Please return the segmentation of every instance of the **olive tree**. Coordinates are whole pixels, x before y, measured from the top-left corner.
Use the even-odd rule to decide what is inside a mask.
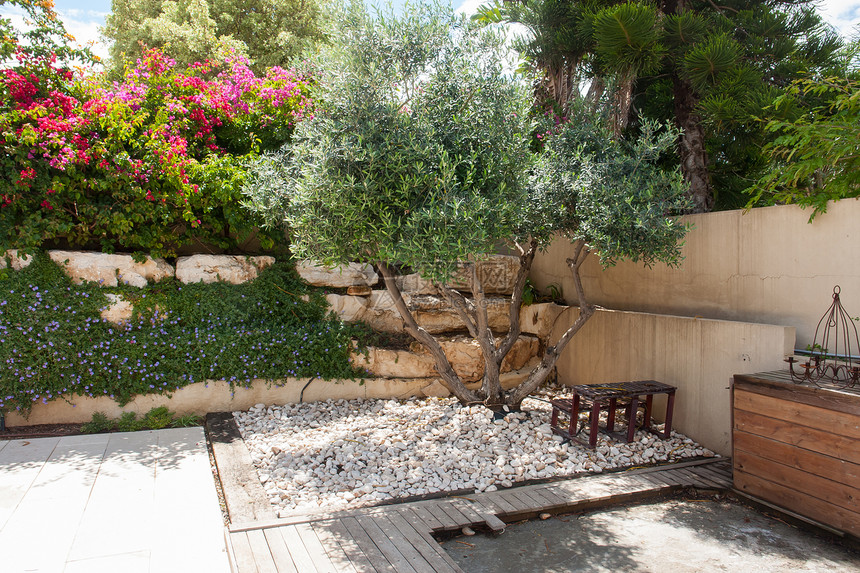
[[[547,130],[535,118],[528,84],[512,76],[500,38],[487,30],[479,30],[444,8],[420,6],[404,10],[405,16],[370,16],[354,5],[338,15],[337,41],[322,53],[320,64],[320,102],[313,118],[299,125],[288,148],[261,161],[246,188],[249,206],[263,214],[271,225],[285,225],[290,231],[294,255],[334,265],[354,261],[375,263],[410,335],[423,344],[433,356],[438,373],[451,392],[464,404],[482,403],[493,409],[515,408],[548,377],[565,346],[593,314],[578,276],[583,261],[593,251],[608,265],[618,259],[677,262],[684,227],[667,215],[682,206],[684,188],[681,173],[658,168],[659,154],[670,146],[677,134],[649,124],[635,143],[615,141],[601,119],[582,113],[559,128]],[[578,319],[545,353],[540,363],[520,386],[506,391],[500,385],[501,364],[520,335],[519,319],[523,288],[536,253],[560,232],[574,242],[574,255],[568,263],[575,280],[580,311]],[[407,268],[433,281],[481,348],[486,372],[479,388],[467,387],[453,369],[436,338],[419,326],[397,286],[396,275]],[[520,265],[510,307],[510,330],[505,333],[494,333],[488,325],[487,302],[473,262],[497,250],[504,243],[519,253]],[[463,261],[471,273],[471,293],[451,287],[451,276]]]

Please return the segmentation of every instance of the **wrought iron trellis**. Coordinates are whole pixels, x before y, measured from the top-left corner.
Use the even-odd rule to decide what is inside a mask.
[[[789,363],[792,379],[798,383],[809,382],[818,385],[825,384],[848,388],[857,386],[860,381],[860,340],[855,321],[842,307],[840,299],[841,288],[837,284],[833,290],[833,302],[818,323],[807,360],[802,362],[792,355],[785,360]],[[799,370],[794,369],[796,364]]]

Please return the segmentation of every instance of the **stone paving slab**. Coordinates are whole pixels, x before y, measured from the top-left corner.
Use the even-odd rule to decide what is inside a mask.
[[[5,573],[33,572],[54,573],[96,572],[153,573],[184,571],[229,572],[229,566],[224,539],[224,529],[202,427],[153,431],[0,441],[0,569]]]

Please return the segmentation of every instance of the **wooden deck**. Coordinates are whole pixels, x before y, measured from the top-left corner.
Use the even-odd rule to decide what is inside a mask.
[[[505,524],[547,513],[573,512],[638,500],[687,488],[720,490],[732,488],[732,468],[730,459],[718,458],[512,488],[494,492],[310,515],[305,515],[231,525],[226,532],[231,564],[235,573],[387,572],[424,573],[462,572],[431,536],[435,533],[460,531],[465,525],[477,530],[501,531]]]

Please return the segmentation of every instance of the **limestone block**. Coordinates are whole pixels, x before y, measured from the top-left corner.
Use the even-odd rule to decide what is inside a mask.
[[[518,386],[526,380],[533,370],[540,362],[540,357],[534,357],[520,369],[504,372],[500,374],[500,384],[504,390],[509,390]],[[415,379],[415,381],[424,384],[419,393],[426,397],[432,397],[443,398],[452,396],[452,394],[440,378],[434,378],[430,379]],[[466,382],[466,387],[473,391],[480,389],[482,382],[479,380],[471,382]]]
[[[370,286],[351,286],[347,288],[347,294],[351,296],[356,296],[367,297],[371,295],[373,291]]]
[[[378,348],[369,348],[366,357],[363,353],[353,352],[352,361],[355,366],[366,370],[373,376],[389,378],[426,378],[438,376],[432,355],[421,345],[416,343],[410,350],[398,350]],[[477,341],[468,337],[459,336],[450,338],[441,339],[440,343],[446,356],[457,374],[465,383],[482,379],[484,372],[484,362],[480,347]],[[540,340],[531,336],[520,336],[502,364],[502,372],[519,369],[537,355],[540,349]]]
[[[444,398],[450,396],[451,394],[447,387],[446,387],[439,378],[428,381],[427,385],[420,389],[421,395],[428,397]]]
[[[477,275],[485,294],[512,294],[518,271],[520,266],[519,257],[507,255],[492,255],[477,262]],[[451,286],[457,289],[472,292],[471,272],[467,265],[461,264],[461,269],[452,277]]]
[[[222,281],[232,284],[239,284],[253,280],[258,276],[260,271],[275,263],[275,258],[268,256],[253,256],[249,257],[229,255],[193,255],[178,258],[176,264],[176,278],[181,282],[186,284],[199,282],[208,283]]]
[[[403,331],[404,327],[403,321],[396,309],[387,291],[374,290],[369,297],[332,294],[327,294],[326,298],[333,312],[342,320],[348,322],[364,321],[376,331],[394,333]]]
[[[311,261],[299,261],[296,266],[297,271],[304,281],[315,286],[338,288],[344,288],[352,286],[373,286],[378,282],[379,278],[370,264],[351,263],[333,268],[329,268],[316,264]]]
[[[465,325],[457,313],[444,298],[438,296],[424,295],[412,296],[408,303],[419,325],[423,327],[429,332],[434,334],[461,330],[465,330]],[[508,331],[510,324],[509,310],[510,306],[510,300],[506,298],[489,297],[484,300],[487,309],[488,323],[491,330],[498,332]]]
[[[554,303],[540,303],[521,307],[520,316],[520,324],[521,332],[535,335],[543,341],[547,341],[560,314],[567,310],[567,306],[558,305]]]
[[[477,274],[486,295],[508,295],[512,294],[520,265],[518,257],[506,255],[492,255],[477,262]],[[419,274],[415,273],[396,277],[397,286],[402,292],[417,295],[439,295],[438,290],[430,281],[426,280]],[[459,269],[452,277],[450,286],[460,291],[472,292],[471,270],[467,264],[460,264]]]
[[[101,318],[112,323],[119,325],[131,320],[133,312],[133,306],[129,301],[125,300],[122,296],[113,294],[105,294],[110,304],[100,314]]]
[[[439,295],[438,290],[431,281],[426,280],[418,273],[397,276],[395,279],[397,286],[403,293],[407,293],[411,295],[419,295],[423,294],[430,295]]]
[[[107,254],[95,252],[67,251],[56,250],[47,252],[51,259],[62,267],[77,285],[85,281],[97,282],[104,286],[116,286],[120,284],[126,284],[140,288],[146,286],[149,281],[159,281],[174,274],[174,268],[162,259],[153,259],[147,256],[143,263],[136,263],[131,255],[119,254]]]
[[[5,256],[0,257],[0,269],[7,268],[7,257],[9,260],[9,264],[14,271],[19,271],[28,266],[32,263],[33,259],[32,257],[24,254],[19,255],[18,250],[12,249],[6,251]]]
[[[385,290],[374,290],[369,297],[330,294],[326,297],[333,311],[343,320],[348,322],[363,321],[375,330],[383,332],[402,332],[404,328],[403,320],[396,308],[390,294]],[[412,310],[418,324],[432,334],[462,331],[467,329],[456,312],[443,297],[427,295],[418,295],[414,296],[404,293],[403,297],[408,307]],[[495,331],[507,331],[510,325],[509,312],[510,299],[490,297],[484,300],[487,306],[489,327]]]

